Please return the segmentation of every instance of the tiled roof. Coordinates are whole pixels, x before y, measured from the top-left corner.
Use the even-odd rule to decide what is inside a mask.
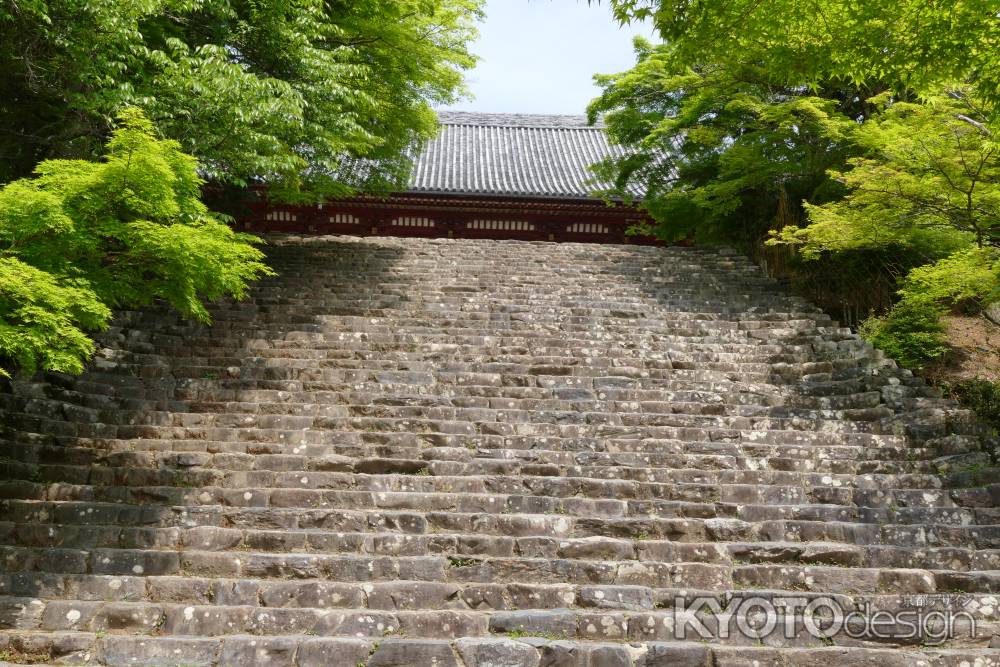
[[[606,183],[594,182],[589,166],[605,158],[624,154],[623,148],[610,144],[602,127],[588,126],[584,116],[464,113],[460,112],[441,112],[439,116],[442,127],[440,134],[427,144],[417,159],[410,185],[410,192],[565,198],[589,198],[594,191],[609,187]]]

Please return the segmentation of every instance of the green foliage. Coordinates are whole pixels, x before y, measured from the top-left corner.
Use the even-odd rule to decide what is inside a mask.
[[[701,3],[691,5],[621,0],[612,2],[622,21],[644,16],[655,20],[667,41],[657,46],[637,41],[638,64],[626,73],[596,77],[604,92],[590,107],[591,120],[603,114],[612,138],[629,149],[627,155],[596,166],[598,175],[615,183],[615,195],[637,184],[649,193],[642,203],[656,221],[656,231],[662,238],[734,243],[750,251],[836,315],[886,311],[893,296],[900,302],[885,315],[867,320],[862,333],[905,365],[916,368],[945,353],[944,332],[938,320],[945,307],[981,306],[1000,297],[1000,167],[995,136],[997,93],[982,87],[985,63],[977,43],[963,62],[968,53],[954,45],[994,33],[964,7],[956,11],[920,6],[926,24],[915,27],[910,16],[883,22],[884,4],[855,10],[833,0],[816,3]],[[950,44],[932,44],[938,20],[947,15],[955,20]],[[897,40],[865,41],[865,34],[895,35],[897,30],[913,30]],[[891,53],[869,46],[892,43]]]
[[[843,163],[849,153],[855,123],[838,110],[838,101],[810,95],[807,91],[770,85],[724,66],[679,61],[672,45],[654,46],[640,39],[636,41],[638,65],[626,73],[596,77],[604,93],[589,106],[591,120],[602,114],[612,139],[630,150],[625,158],[609,160],[595,167],[598,174],[616,183],[615,194],[624,195],[629,184],[638,183],[649,192],[643,204],[660,224],[658,231],[665,239],[692,238],[701,241],[739,241],[748,246],[767,232],[783,202],[826,197],[837,184],[831,183],[826,170]]]
[[[997,298],[1000,285],[1000,253],[994,248],[971,247],[956,252],[938,261],[913,268],[905,278],[899,291],[901,299],[886,316],[869,318],[861,327],[862,335],[905,367],[919,369],[925,366],[928,362],[943,356],[948,350],[940,317],[946,312],[946,305],[971,303],[977,308]]]
[[[193,158],[183,153],[176,142],[154,138],[150,122],[135,109],[124,112],[102,162],[56,160],[40,163],[34,178],[16,181],[0,189],[0,373],[18,367],[30,372],[39,368],[78,373],[94,348],[85,332],[106,327],[113,308],[139,306],[163,299],[187,316],[208,322],[209,316],[201,300],[245,296],[248,281],[269,273],[254,237],[233,232],[222,220],[210,213],[199,199],[201,184]]]
[[[944,328],[940,318],[945,310],[930,299],[905,299],[893,307],[885,316],[873,316],[866,320],[859,329],[863,337],[905,367],[919,370],[930,361],[944,355],[948,350],[944,336]]]
[[[920,0],[896,0],[890,2],[858,2],[850,0],[769,0],[703,0],[699,2],[671,2],[667,0],[609,0],[619,22],[650,18],[666,42],[671,44],[679,62],[713,62],[738,67],[753,66],[775,84],[823,89],[830,81],[864,88],[884,84],[897,93],[935,93],[942,85],[959,80],[972,80],[995,122],[1000,111],[1000,28],[996,3],[991,0],[965,0],[937,3]]]
[[[75,286],[68,280],[65,285],[53,275],[24,263],[13,257],[0,257],[0,375],[6,375],[5,367],[17,366],[31,374],[40,367],[50,370],[72,373],[82,372],[84,361],[92,355],[94,347],[92,340],[82,329],[103,329],[112,315],[110,309],[97,298],[96,294],[81,283]]]
[[[994,301],[1000,296],[1000,253],[997,248],[970,247],[956,252],[936,262],[920,266],[910,272],[899,292],[904,300],[929,299],[939,303],[956,304],[971,302],[979,307]]]
[[[869,338],[906,366],[919,367],[943,353],[943,335],[929,324],[944,305],[974,304],[978,308],[1000,297],[1000,255],[994,245],[1000,234],[1000,170],[995,145],[974,99],[960,90],[935,97],[922,104],[896,102],[864,124],[855,135],[866,154],[849,161],[849,169],[831,174],[847,189],[843,198],[822,204],[805,203],[809,225],[791,225],[775,233],[770,243],[796,246],[805,259],[901,248],[920,256],[901,280],[900,303],[884,318],[874,318],[864,330]]]
[[[262,178],[287,198],[343,193],[349,185],[384,189],[405,179],[411,163],[405,149],[432,136],[437,129],[431,105],[454,101],[463,91],[463,71],[475,64],[466,47],[475,34],[474,21],[481,16],[481,0],[145,0],[125,3],[119,0],[30,0],[0,5],[0,86],[5,98],[0,108],[0,182],[28,174],[42,158],[97,158],[118,111],[129,106],[141,107],[159,130],[199,160],[203,175],[211,180],[240,186]],[[361,176],[344,166],[361,159],[368,167]]]
[[[1000,383],[981,380],[965,380],[945,386],[946,394],[976,412],[979,417],[996,429],[1000,429]]]
[[[822,252],[894,245],[916,248],[934,259],[971,243],[979,246],[995,241],[1000,230],[1000,165],[992,136],[982,128],[985,119],[978,110],[978,103],[957,89],[949,94],[937,96],[922,104],[897,102],[859,128],[854,137],[866,153],[849,161],[849,169],[831,174],[850,192],[844,199],[819,205],[805,204],[810,218],[808,227],[787,227],[777,236],[778,241],[798,245],[805,256],[814,256]]]
[[[921,261],[919,256],[903,248],[895,247],[853,251],[848,253],[829,253],[807,260],[788,247],[763,247],[758,250],[758,259],[771,273],[788,282],[796,292],[821,308],[846,326],[857,326],[872,314],[886,312],[898,299],[899,278],[906,275],[908,269]]]

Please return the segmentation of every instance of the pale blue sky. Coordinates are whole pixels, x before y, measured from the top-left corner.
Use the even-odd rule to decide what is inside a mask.
[[[593,74],[624,71],[634,64],[632,37],[637,34],[652,38],[652,28],[631,26],[620,29],[611,16],[607,1],[589,6],[585,0],[487,0],[487,21],[480,26],[481,36],[472,49],[482,59],[477,67],[468,73],[468,85],[476,99],[459,102],[447,109],[468,111],[583,114],[589,101],[599,94],[592,81]]]

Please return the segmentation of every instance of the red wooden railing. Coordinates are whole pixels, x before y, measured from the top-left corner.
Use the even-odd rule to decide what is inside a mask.
[[[463,197],[405,194],[385,198],[361,197],[337,200],[314,206],[275,204],[262,199],[250,204],[250,214],[237,221],[237,228],[258,233],[277,232],[316,234],[341,234],[361,236],[381,236],[510,239],[538,241],[647,244],[661,245],[654,237],[628,235],[626,231],[635,224],[648,221],[645,214],[635,208],[619,204],[610,206],[600,201],[549,200],[484,197]]]

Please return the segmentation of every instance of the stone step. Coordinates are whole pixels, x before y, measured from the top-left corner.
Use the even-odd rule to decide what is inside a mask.
[[[95,449],[24,446],[12,448],[16,459],[2,466],[9,476],[41,484],[90,483],[129,485],[128,470],[148,460],[156,460],[156,468],[144,468],[139,480],[152,485],[171,479],[188,488],[214,484],[224,472],[318,472],[399,473],[409,476],[522,475],[550,477],[563,475],[590,479],[623,480],[663,484],[678,483],[807,486],[807,493],[846,494],[849,477],[854,488],[867,490],[881,483],[880,488],[937,491],[942,485],[939,477],[924,485],[926,479],[941,472],[936,461],[821,459],[766,456],[757,452],[679,453],[654,455],[641,452],[570,452],[534,449],[490,449],[477,445],[475,440],[449,437],[439,446],[365,445],[322,445],[249,443],[228,447],[200,441],[144,441],[132,451],[117,451],[117,446]],[[974,507],[995,496],[992,491],[996,479],[983,478],[974,489],[949,489],[950,498],[958,505]],[[228,479],[267,480],[267,476],[232,475]],[[118,470],[86,466],[89,460],[115,466]],[[193,471],[203,460],[216,463],[209,470]],[[64,462],[60,464],[38,464],[36,460]]]
[[[448,583],[419,581],[332,582],[323,580],[297,579],[292,580],[187,576],[98,575],[18,572],[0,576],[1,593],[9,603],[6,608],[15,609],[27,599],[40,601],[26,607],[34,610],[46,601],[116,602],[197,605],[214,604],[260,608],[349,609],[358,608],[388,611],[451,609],[463,611],[515,611],[521,609],[598,609],[604,611],[663,611],[681,614],[707,591],[688,588],[657,588],[639,584],[570,584],[524,583],[504,584],[469,582]],[[793,589],[740,589],[710,596],[708,606],[733,609],[746,599],[780,600],[798,598],[807,602],[823,599],[837,604],[844,612],[859,610],[898,612],[917,607],[929,611],[962,611],[975,622],[996,623],[999,619],[995,593],[957,593],[953,590],[917,596],[897,593],[837,594],[814,592],[797,587]],[[982,575],[937,573],[943,580],[990,581]],[[34,611],[24,617],[37,617]]]
[[[64,659],[66,664],[105,665],[112,667],[162,667],[167,664],[194,667],[208,667],[219,664],[253,667],[328,667],[332,665],[351,667],[402,667],[410,665],[433,665],[437,667],[493,667],[497,665],[536,667],[543,665],[586,665],[594,667],[673,667],[678,664],[699,667],[735,665],[786,665],[790,667],[816,667],[833,664],[849,666],[880,665],[887,667],[947,667],[974,666],[990,667],[995,664],[995,651],[974,648],[954,649],[932,647],[899,649],[857,646],[823,646],[803,648],[748,645],[738,646],[710,645],[703,642],[645,642],[637,643],[573,641],[541,637],[497,637],[467,638],[453,641],[398,638],[365,639],[300,636],[230,636],[223,638],[159,637],[67,632],[45,634],[8,631],[0,636],[0,644],[11,656],[26,655]]]
[[[110,454],[118,452],[195,452],[284,456],[314,459],[330,454],[356,458],[402,458],[432,460],[458,460],[551,457],[547,463],[672,468],[687,456],[730,457],[753,469],[766,468],[765,462],[775,461],[774,469],[787,470],[788,461],[802,461],[799,471],[822,470],[831,465],[855,466],[852,471],[860,474],[931,473],[927,459],[938,454],[935,449],[913,447],[838,445],[825,445],[828,440],[850,441],[847,435],[794,431],[766,431],[745,433],[677,427],[657,429],[654,434],[643,428],[645,437],[629,437],[630,433],[614,430],[603,438],[604,429],[593,435],[577,433],[567,428],[560,436],[543,433],[468,433],[460,427],[454,432],[422,432],[381,430],[217,429],[218,438],[191,439],[191,433],[178,426],[173,438],[155,437],[161,434],[152,427],[128,426],[129,432],[106,434],[99,428],[90,436],[52,436],[22,431],[13,449],[28,452],[40,447],[76,449],[83,440],[90,448]],[[894,471],[861,469],[868,465],[873,467],[884,462],[893,462]],[[238,435],[242,440],[234,442],[225,438]]]
[[[852,422],[760,417],[721,417],[701,415],[660,415],[634,425],[622,423],[620,417],[603,413],[550,412],[552,422],[473,422],[442,419],[357,417],[343,419],[319,418],[311,421],[316,427],[289,426],[311,418],[290,416],[274,418],[275,424],[290,425],[285,428],[241,428],[237,426],[179,426],[144,424],[105,425],[101,424],[76,424],[62,420],[12,416],[2,434],[16,441],[15,433],[72,437],[90,429],[95,435],[106,432],[109,439],[180,439],[229,441],[279,442],[292,436],[301,442],[325,442],[330,434],[358,432],[408,433],[427,438],[431,435],[492,436],[564,439],[597,438],[609,440],[653,441],[674,440],[701,442],[742,442],[749,446],[800,445],[813,450],[820,447],[840,448],[842,453],[853,447],[870,447],[875,455],[885,450],[896,458],[910,458],[906,453],[914,448],[877,446],[885,441],[876,425],[859,421]],[[185,418],[177,417],[171,420],[184,424]]]
[[[538,325],[542,322],[557,322],[569,331],[585,335],[597,328],[618,334],[627,330],[678,336],[740,333],[745,338],[763,330],[776,333],[770,340],[792,340],[820,335],[830,340],[855,341],[849,328],[841,327],[825,316],[787,310],[762,316],[739,311],[690,308],[689,295],[678,296],[656,304],[645,301],[622,302],[620,309],[539,301],[537,297],[508,296],[498,308],[496,299],[454,299],[425,294],[414,296],[420,300],[392,303],[353,299],[347,294],[320,293],[313,299],[285,298],[268,308],[266,298],[257,297],[257,310],[236,313],[217,308],[210,309],[221,334],[237,329],[279,333],[289,324],[300,326],[299,332],[314,333],[309,324],[327,331],[391,334],[400,329],[406,332],[433,332],[435,328],[476,331],[486,327],[498,327],[507,335],[545,335]],[[165,331],[156,335],[204,335],[204,330],[186,323],[153,318],[144,322],[138,317],[132,326],[165,325]],[[622,296],[603,294],[602,298],[611,301]],[[387,322],[399,323],[399,327],[385,327]]]
[[[400,610],[288,608],[266,608],[238,605],[191,605],[160,603],[53,601],[39,605],[25,598],[0,598],[0,605],[8,609],[24,608],[19,629],[33,631],[150,634],[166,637],[202,637],[300,635],[378,639],[415,636],[427,639],[501,638],[534,636],[543,639],[618,642],[664,642],[700,639],[699,626],[710,633],[709,637],[721,644],[746,645],[750,636],[728,636],[723,627],[754,621],[747,615],[698,618],[671,610],[629,611],[590,609],[528,609],[515,611],[431,610]],[[906,640],[890,641],[849,623],[825,637],[812,636],[802,614],[781,614],[775,619],[789,635],[782,639],[795,646],[855,645],[860,641],[891,646],[921,646],[929,636],[921,633]],[[948,642],[966,647],[988,647],[997,623],[962,618],[951,629],[956,638]],[[397,590],[399,596],[422,593]],[[431,593],[440,600],[447,591]],[[752,625],[744,634],[752,636]]]
[[[738,340],[759,338],[757,334],[766,331],[770,340],[784,340],[801,344],[810,338],[851,343],[864,350],[863,344],[852,338],[849,329],[822,326],[813,320],[785,320],[778,327],[775,322],[680,319],[649,319],[636,312],[637,317],[625,317],[606,312],[593,312],[578,316],[549,316],[577,342],[607,340],[613,336],[632,336],[636,333],[668,336],[680,343],[686,338],[717,336]],[[548,313],[535,312],[522,314],[520,318],[477,318],[474,313],[457,309],[453,311],[438,308],[431,312],[397,313],[391,317],[342,318],[336,315],[315,315],[304,321],[315,323],[326,337],[333,338],[339,333],[354,335],[362,334],[373,340],[391,339],[395,335],[417,336],[424,335],[478,336],[502,333],[504,338],[548,338],[552,335],[538,330],[533,320],[544,318]],[[269,315],[265,312],[256,314],[253,323],[254,330],[261,333],[288,323],[288,314]],[[245,320],[227,320],[224,314],[216,314],[212,323],[223,334],[228,329],[243,329],[248,326]],[[586,337],[598,328],[603,335],[598,339]]]
[[[348,554],[375,556],[414,556],[425,554],[462,558],[531,556],[557,558],[602,557],[607,559],[734,565],[754,563],[831,564],[854,567],[928,569],[956,572],[993,570],[1000,566],[1000,550],[987,548],[921,547],[823,542],[764,541],[751,530],[740,531],[738,521],[708,523],[708,537],[716,542],[677,541],[643,538],[513,536],[445,531],[430,533],[408,533],[418,524],[414,517],[407,522],[397,516],[397,522],[373,527],[372,532],[333,531],[320,529],[226,528],[208,525],[189,527],[126,527],[104,524],[0,523],[0,532],[8,545],[35,548],[75,550],[147,548],[170,549],[196,548],[205,551],[227,551],[242,550],[271,553]],[[402,532],[377,532],[395,527]]]
[[[50,485],[28,481],[0,483],[0,496],[18,494],[36,499],[69,500],[188,506],[203,505],[249,505],[267,507],[394,509],[427,512],[563,514],[575,517],[639,517],[670,512],[680,504],[705,503],[736,507],[736,515],[755,521],[772,520],[797,516],[828,517],[833,520],[855,519],[883,523],[939,523],[949,525],[970,525],[978,519],[997,518],[987,495],[967,501],[971,507],[956,506],[948,492],[916,489],[852,490],[832,487],[809,490],[796,486],[721,485],[680,483],[662,486],[661,493],[642,496],[614,493],[614,486],[603,490],[593,486],[590,494],[581,493],[580,488],[564,488],[566,495],[558,495],[559,487],[551,483],[517,493],[432,490],[371,491],[328,487],[322,484],[324,473],[296,473],[282,478],[287,487],[179,485],[177,477],[137,468],[132,471],[145,478],[124,476],[131,469],[107,469],[103,485],[57,483]],[[145,485],[126,483],[138,481],[149,482]]]
[[[852,438],[869,434],[829,434],[807,431],[771,431],[747,432],[679,427],[625,430],[602,427],[590,435],[566,426],[560,434],[534,433],[510,433],[504,427],[495,427],[502,432],[465,433],[460,427],[457,433],[367,430],[243,429],[217,429],[216,434],[224,438],[238,433],[243,440],[191,439],[184,430],[170,430],[171,438],[165,438],[153,427],[133,425],[119,433],[117,427],[109,434],[103,425],[95,425],[88,434],[44,434],[25,431],[2,438],[16,447],[41,446],[53,448],[86,446],[108,452],[135,451],[197,451],[265,454],[316,455],[335,454],[340,449],[365,459],[364,448],[398,448],[392,457],[452,460],[458,453],[444,450],[465,450],[462,459],[497,458],[497,453],[509,452],[505,456],[551,455],[557,458],[619,455],[631,458],[629,465],[660,467],[653,462],[684,454],[732,456],[742,460],[795,459],[821,465],[891,461],[902,469],[906,465],[923,466],[921,460],[935,456],[939,450],[926,447],[852,445]],[[388,449],[370,455],[378,458],[387,456]]]
[[[270,486],[277,473],[319,472],[325,484],[394,491],[399,483],[438,488],[445,484],[481,484],[492,488],[526,488],[539,484],[614,486],[615,492],[626,492],[631,497],[646,497],[656,491],[655,485],[684,483],[801,486],[808,490],[831,487],[841,493],[851,490],[917,489],[938,490],[945,486],[939,474],[901,472],[913,461],[900,462],[899,472],[858,474],[859,462],[839,461],[840,472],[823,472],[819,463],[832,463],[831,459],[819,460],[752,456],[734,447],[714,453],[694,453],[678,446],[661,446],[661,450],[679,450],[659,459],[663,467],[624,466],[610,461],[604,466],[599,459],[590,465],[519,462],[514,456],[521,450],[501,450],[501,457],[478,458],[482,449],[477,443],[450,452],[448,447],[418,448],[419,458],[397,458],[347,455],[366,453],[362,446],[342,446],[343,454],[328,453],[324,446],[308,446],[299,452],[283,454],[217,453],[190,448],[169,448],[153,442],[151,447],[133,447],[126,451],[110,448],[10,445],[5,470],[11,477],[36,481],[69,481],[79,467],[89,473],[104,466],[119,469],[138,468],[163,474],[222,475],[232,481],[253,479],[257,485]],[[952,500],[960,505],[971,496],[989,492],[984,488],[950,490]],[[615,454],[634,453],[621,446]],[[580,478],[576,480],[554,481],[550,478]],[[440,478],[492,478],[441,480]],[[415,475],[433,478],[414,480]],[[620,481],[633,482],[631,486],[621,485]],[[498,474],[514,478],[497,479]],[[794,466],[796,461],[809,466]]]
[[[488,495],[495,506],[510,509],[513,503],[541,503],[551,510],[559,506],[556,499],[585,498],[616,498],[629,503],[631,512],[651,510],[643,501],[715,502],[749,504],[810,504],[851,505],[863,508],[915,508],[954,509],[960,506],[981,507],[991,504],[987,489],[946,491],[921,485],[914,488],[896,488],[893,483],[907,480],[899,474],[859,477],[788,473],[782,475],[753,471],[700,469],[696,466],[670,470],[664,481],[604,479],[587,476],[571,477],[532,474],[530,467],[521,466],[519,478],[449,474],[468,464],[410,459],[352,459],[342,457],[298,463],[300,457],[286,457],[269,470],[267,461],[258,461],[266,468],[246,471],[200,466],[196,455],[161,455],[158,467],[150,454],[148,466],[141,466],[140,452],[107,456],[109,466],[98,464],[85,465],[17,464],[0,465],[0,475],[11,480],[50,481],[95,489],[78,491],[96,497],[106,492],[101,486],[134,488],[136,493],[146,493],[145,487],[177,487],[179,505],[197,489],[217,495],[219,488],[238,490],[255,489],[266,493],[294,489],[322,493],[319,502],[327,504],[341,497],[365,507],[373,503],[363,494],[378,493],[393,502],[399,499],[395,494],[413,494],[435,504],[455,505],[454,494],[464,494],[470,503],[483,504],[479,496]],[[182,463],[183,468],[165,468],[164,463]],[[232,457],[219,460],[235,468]],[[915,476],[915,481],[924,482],[928,476]],[[854,488],[842,482],[861,485]]]
[[[499,350],[497,346],[443,345],[429,344],[377,350],[358,344],[319,342],[308,348],[290,345],[283,341],[260,339],[244,354],[236,355],[233,346],[213,337],[199,347],[157,345],[155,352],[107,349],[100,358],[111,368],[166,366],[172,368],[178,364],[219,369],[237,366],[252,369],[277,363],[310,361],[325,367],[346,368],[368,363],[373,368],[390,368],[404,364],[430,365],[435,360],[475,367],[499,365],[512,370],[544,364],[555,366],[574,366],[585,363],[596,369],[625,366],[661,368],[668,364],[695,364],[701,361],[760,364],[797,364],[803,371],[813,374],[821,372],[832,373],[835,368],[833,361],[815,362],[809,345],[774,345],[743,343],[719,344],[658,342],[658,350],[654,352],[637,349],[627,349],[601,341],[582,349],[522,347]]]
[[[0,628],[0,662],[114,665],[265,665],[591,667],[753,664],[989,664],[1000,635],[1000,478],[970,416],[801,299],[778,292],[749,261],[722,250],[435,240],[294,238],[278,238],[268,252],[280,275],[261,282],[248,302],[210,304],[215,326],[203,327],[156,308],[121,313],[102,339],[91,371],[79,378],[56,374],[16,379],[0,390]],[[791,628],[789,636],[724,635],[714,608],[698,616],[714,633],[682,642],[672,630],[692,616],[687,603],[704,595],[708,601],[830,599],[852,610],[966,612],[977,628],[931,649],[927,637],[815,636],[803,631],[811,616],[778,609],[775,620]]]
[[[177,485],[185,494],[194,487],[226,485],[342,489],[347,483],[335,473],[395,474],[421,478],[460,477],[464,480],[435,481],[431,479],[410,480],[409,490],[446,492],[453,483],[468,489],[474,482],[464,477],[513,473],[547,478],[531,481],[531,488],[511,481],[508,490],[537,488],[558,485],[566,489],[571,479],[591,497],[613,488],[632,498],[677,498],[703,492],[691,485],[719,485],[718,491],[704,494],[706,500],[743,500],[752,503],[753,494],[789,494],[823,504],[849,502],[874,507],[892,506],[977,507],[989,502],[993,487],[940,491],[940,479],[925,485],[932,463],[897,465],[890,461],[837,466],[830,462],[818,466],[809,460],[719,455],[645,455],[633,453],[574,453],[540,450],[487,450],[468,443],[466,447],[409,448],[396,446],[288,447],[247,446],[236,452],[208,453],[199,448],[156,446],[134,452],[111,453],[99,457],[100,463],[88,467],[80,456],[77,463],[61,465],[10,462],[0,467],[11,478],[36,483],[42,494],[47,484],[138,486]],[[157,457],[158,467],[141,467],[142,460]],[[378,483],[364,481],[360,489],[379,488]],[[760,470],[743,471],[737,468],[748,463]],[[867,471],[865,475],[846,481],[848,475]],[[52,448],[45,458],[55,458],[59,450]],[[315,458],[303,460],[303,453],[315,452]],[[499,488],[503,481],[491,481],[490,488]],[[247,457],[256,455],[263,459],[251,462]],[[199,465],[206,461],[216,464],[207,468]],[[883,494],[871,491],[879,483]]]
[[[680,500],[752,503],[755,494],[767,497],[797,495],[808,501],[829,504],[852,504],[863,507],[985,507],[991,503],[988,488],[942,490],[941,478],[927,474],[834,474],[818,472],[739,469],[737,457],[686,455],[676,457],[676,466],[657,468],[597,466],[567,466],[474,460],[358,458],[335,454],[316,459],[293,455],[212,454],[199,452],[120,452],[101,455],[99,451],[79,447],[64,453],[52,447],[52,459],[78,458],[74,463],[0,463],[0,472],[6,479],[102,486],[152,486],[252,488],[270,489],[299,488],[383,492],[454,493],[529,495],[556,497],[614,497],[631,500]]]
[[[542,514],[435,511],[424,512],[390,507],[386,509],[350,509],[261,506],[252,491],[223,495],[231,500],[227,505],[184,506],[142,505],[88,501],[39,502],[30,500],[8,501],[5,505],[12,523],[37,521],[79,525],[186,527],[205,526],[291,530],[310,529],[341,532],[468,533],[554,539],[601,536],[638,540],[665,540],[684,542],[755,540],[766,542],[833,542],[862,545],[911,544],[921,547],[1000,548],[1000,522],[964,525],[960,522],[936,523],[927,518],[950,518],[926,511],[898,512],[894,519],[910,519],[909,523],[891,523],[855,510],[834,506],[719,506],[714,504],[668,503],[657,505],[663,513],[657,516],[622,517],[599,515],[581,516],[556,512]],[[995,513],[982,516],[996,521]]]
[[[617,401],[630,412],[641,410],[662,410],[664,404],[673,402],[733,406],[743,405],[806,410],[797,401],[826,399],[830,401],[850,399],[858,395],[856,391],[826,386],[855,380],[811,382],[802,386],[803,391],[813,392],[813,387],[821,386],[816,396],[786,396],[778,386],[736,381],[704,382],[670,379],[670,385],[654,389],[642,388],[628,377],[609,377],[598,383],[599,387],[584,387],[570,376],[512,376],[506,381],[495,365],[487,365],[480,371],[460,374],[450,373],[448,378],[459,376],[464,380],[458,385],[438,385],[431,373],[412,371],[367,371],[356,369],[344,370],[361,379],[347,386],[309,381],[309,390],[303,390],[301,382],[263,379],[245,379],[234,385],[231,375],[243,373],[239,367],[229,367],[220,373],[209,373],[207,377],[157,380],[164,388],[179,389],[186,393],[212,391],[221,396],[233,395],[228,399],[202,398],[200,404],[247,402],[290,406],[334,403],[363,407],[411,398],[426,401],[435,400],[439,406],[464,407],[483,398],[509,401],[507,408],[533,409],[539,406],[557,407],[577,403],[618,407]],[[81,380],[76,386],[95,393],[86,393],[35,385],[20,387],[21,397],[4,397],[5,409],[46,414],[57,410],[64,405],[74,405],[109,414],[146,408],[160,409],[162,399],[147,400],[134,396],[114,399],[107,395],[108,385],[97,385],[106,389],[99,394]],[[902,405],[916,400],[915,406],[926,404],[917,389],[890,384],[874,386],[884,399]],[[421,384],[402,384],[400,374],[424,378]],[[186,402],[171,397],[172,411],[185,412]],[[136,391],[149,391],[152,381],[134,382]],[[871,401],[873,397],[869,391],[861,400]],[[939,401],[942,407],[951,406],[949,401]],[[410,369],[416,364],[404,364]]]
[[[615,410],[609,405],[588,401],[566,403],[558,407],[529,409],[478,407],[362,406],[349,405],[331,406],[310,405],[312,413],[291,408],[297,414],[195,413],[177,413],[155,410],[144,412],[140,418],[116,418],[115,414],[99,413],[86,415],[91,425],[113,425],[122,422],[131,423],[114,429],[122,437],[131,437],[133,426],[159,428],[160,433],[146,428],[142,432],[152,437],[167,437],[181,428],[188,429],[191,438],[202,439],[216,435],[215,429],[235,428],[240,430],[403,431],[405,425],[412,424],[412,433],[489,433],[499,429],[512,434],[529,430],[555,435],[574,429],[583,433],[596,427],[612,436],[615,428],[664,427],[758,430],[773,422],[775,428],[805,426],[810,420],[817,430],[832,423],[839,432],[867,432],[871,429],[861,424],[893,416],[888,408],[873,409],[858,398],[854,408],[843,407],[829,410],[784,408],[779,416],[765,407],[739,406],[725,407],[719,404],[673,403],[654,412],[651,405],[645,412]],[[38,417],[37,413],[9,412],[9,427],[78,426],[60,414]],[[839,415],[843,419],[853,419],[851,424],[837,423],[833,418]],[[825,431],[830,433],[835,428],[827,426]],[[84,411],[74,411],[83,418]]]
[[[445,419],[454,421],[526,423],[544,421],[549,415],[565,419],[567,410],[582,413],[584,420],[591,414],[608,422],[639,426],[682,417],[714,416],[722,420],[750,417],[786,417],[793,412],[798,416],[829,420],[845,411],[878,407],[879,393],[832,398],[824,397],[808,400],[825,401],[824,407],[805,405],[805,399],[800,399],[798,405],[784,404],[757,394],[746,394],[731,401],[717,394],[709,400],[683,400],[675,397],[655,402],[619,402],[600,400],[591,392],[579,391],[574,399],[572,393],[565,392],[566,399],[506,399],[502,397],[451,401],[449,405],[398,405],[362,403],[304,403],[290,402],[257,404],[257,412],[227,412],[224,402],[217,411],[185,412],[165,411],[153,406],[142,414],[143,423],[166,425],[181,423],[192,426],[216,426],[267,427],[271,424],[287,424],[289,428],[325,427],[336,419],[375,417],[386,419]],[[137,418],[133,411],[80,409],[68,411],[63,405],[34,402],[17,409],[8,409],[12,424],[17,418],[37,416],[58,420],[71,415],[78,421],[109,424],[126,423]],[[428,404],[434,399],[425,393],[422,400]]]

